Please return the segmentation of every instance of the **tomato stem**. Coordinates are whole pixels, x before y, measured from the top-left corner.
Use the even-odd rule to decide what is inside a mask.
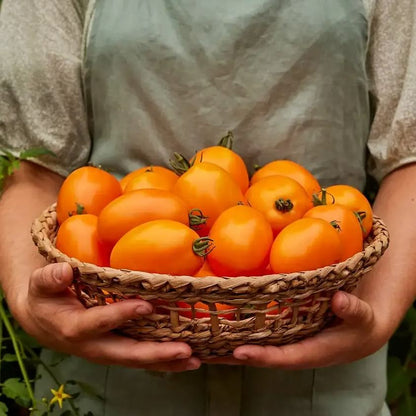
[[[261,165],[255,164],[254,163],[253,168],[255,172],[261,169],[262,167]]]
[[[193,246],[192,247],[195,254],[201,257],[206,257],[215,247],[213,239],[212,239],[208,237],[201,237],[193,242]]]
[[[228,131],[226,135],[223,137],[221,139],[218,143],[218,146],[225,147],[231,150],[232,150],[233,144],[233,133],[230,131]]]
[[[82,204],[78,203],[76,203],[77,208],[76,210],[76,214],[79,215],[83,214],[85,210],[85,208]]]
[[[275,201],[275,205],[276,209],[283,213],[288,212],[292,210],[294,206],[290,199],[284,200],[286,199],[281,198]]]
[[[334,204],[335,202],[335,197],[331,194],[329,192],[328,193],[326,188],[321,188],[321,191],[318,193],[313,194],[313,202],[314,206],[324,205],[328,205],[327,195],[328,197],[328,195],[332,198],[332,202],[329,204]],[[321,195],[321,196],[318,195],[322,194]]]
[[[354,214],[359,222],[361,229],[364,235],[365,233],[366,235],[366,230],[363,224],[363,219],[366,218],[366,212],[364,211],[354,211],[353,210]]]
[[[76,207],[76,210],[70,211],[68,212],[68,216],[70,217],[74,215],[80,215],[85,214],[85,207],[81,204],[77,202],[75,203]]]
[[[205,224],[208,217],[204,215],[200,209],[193,209],[191,210],[190,210],[188,215],[190,228],[196,230],[200,229],[201,225]]]
[[[176,152],[174,152],[173,156],[169,161],[169,163],[172,169],[179,175],[181,175],[189,170],[191,166],[190,162],[181,154]]]
[[[331,221],[330,222],[331,226],[337,230],[335,231],[341,231],[341,227],[339,223],[339,221],[335,220]]]

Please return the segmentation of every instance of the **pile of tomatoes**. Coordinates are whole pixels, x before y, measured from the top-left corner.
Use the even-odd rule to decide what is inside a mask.
[[[369,202],[358,189],[338,183],[323,190],[316,178],[301,165],[289,160],[275,160],[257,169],[250,179],[245,161],[231,148],[232,136],[230,132],[216,145],[199,150],[189,161],[179,154],[173,155],[170,168],[162,166],[145,166],[130,173],[119,181],[115,176],[97,167],[86,166],[73,171],[62,184],[57,201],[57,218],[59,225],[56,242],[57,248],[69,256],[95,265],[172,275],[205,276],[256,276],[274,273],[288,273],[314,269],[343,261],[363,249],[363,242],[372,228],[372,211]]]

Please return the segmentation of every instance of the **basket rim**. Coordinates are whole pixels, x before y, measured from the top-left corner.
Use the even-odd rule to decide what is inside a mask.
[[[117,269],[79,261],[78,259],[69,257],[56,248],[47,235],[57,229],[56,210],[56,201],[43,211],[41,215],[32,222],[31,233],[33,241],[43,255],[48,254],[49,258],[56,262],[66,262],[79,271],[80,275],[87,274],[95,274],[99,276],[112,276],[113,283],[123,284],[125,280],[129,284],[148,282],[170,282],[175,281],[175,287],[198,284],[195,289],[199,290],[216,285],[226,290],[227,286],[235,288],[240,285],[249,285],[253,288],[272,284],[284,280],[288,282],[294,280],[302,276],[302,280],[320,279],[332,273],[342,274],[343,270],[347,268],[352,269],[359,268],[362,260],[374,256],[378,258],[382,255],[389,245],[389,234],[387,228],[379,216],[374,215],[372,231],[366,241],[367,243],[363,250],[357,253],[345,261],[320,268],[312,270],[290,273],[270,274],[258,276],[240,276],[236,277],[222,276],[214,276],[200,277],[151,273],[126,269]]]

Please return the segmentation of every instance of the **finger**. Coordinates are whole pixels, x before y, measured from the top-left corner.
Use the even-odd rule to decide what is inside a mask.
[[[73,278],[73,272],[71,266],[66,263],[56,263],[54,264],[50,264],[42,268],[36,269],[31,276],[29,284],[29,293],[38,297],[51,297],[49,296],[65,292],[67,288],[71,285]]]
[[[89,341],[80,346],[79,351],[80,355],[92,361],[102,364],[109,365],[114,364],[137,368],[153,364],[158,364],[178,360],[186,360],[191,357],[192,351],[189,345],[181,342],[161,342],[139,341],[126,337],[110,334],[108,336]]]
[[[152,313],[153,307],[150,303],[143,300],[135,299],[131,299],[102,306],[98,306],[87,309],[83,308],[79,310],[67,309],[61,313],[69,315],[66,317],[61,315],[60,319],[65,322],[65,326],[62,326],[62,332],[64,337],[67,341],[74,342],[81,341],[87,338],[93,338],[106,333],[118,327],[130,319],[138,318],[144,315]]]
[[[265,367],[273,367],[290,370],[319,368],[349,362],[362,357],[364,353],[364,348],[357,348],[357,341],[356,332],[342,324],[342,325],[328,329],[313,337],[308,338],[296,343],[280,346],[265,346],[247,345],[236,348],[234,352],[234,357],[240,361],[242,365],[247,365]]]
[[[332,299],[332,308],[335,314],[344,321],[342,324],[325,330],[315,336],[296,343],[277,347],[271,346],[240,346],[234,352],[234,357],[247,365],[276,367],[284,369],[302,369],[323,367],[352,361],[363,357],[372,351],[370,344],[365,342],[366,337],[371,333],[374,319],[373,311],[370,305],[353,295],[343,292],[337,292]]]
[[[374,312],[370,305],[356,296],[345,292],[339,291],[333,296],[331,306],[334,313],[345,322],[352,325],[363,326],[368,326],[372,324],[374,320]]]

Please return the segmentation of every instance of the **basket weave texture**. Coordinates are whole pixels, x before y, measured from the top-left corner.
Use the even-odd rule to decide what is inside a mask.
[[[41,254],[50,262],[68,262],[74,270],[73,289],[86,308],[137,297],[154,302],[155,308],[154,313],[125,323],[116,331],[135,339],[155,341],[184,341],[191,345],[195,355],[205,359],[228,355],[238,346],[244,344],[278,345],[292,343],[316,333],[331,322],[330,299],[338,289],[350,292],[354,289],[363,275],[370,271],[389,245],[389,233],[380,218],[374,217],[372,231],[366,241],[363,250],[344,262],[311,271],[250,277],[207,277],[175,276],[101,267],[70,258],[58,250],[54,245],[58,227],[54,203],[32,224],[32,237]],[[216,303],[230,305],[233,309],[222,312],[217,310]],[[208,305],[208,311],[194,306],[197,301]],[[184,305],[178,301],[186,302],[190,307]]]

